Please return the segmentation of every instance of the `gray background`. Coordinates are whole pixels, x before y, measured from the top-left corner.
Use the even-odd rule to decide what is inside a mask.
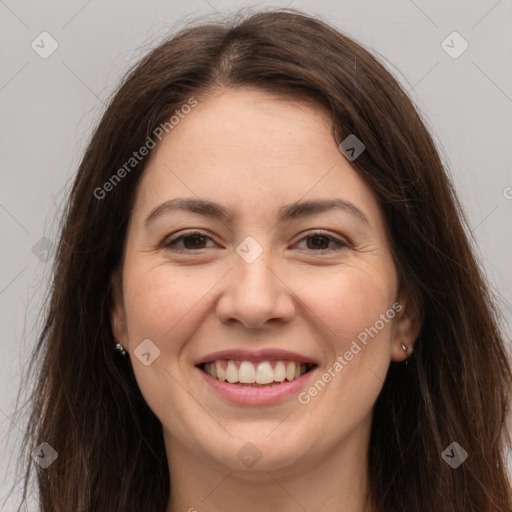
[[[512,124],[512,4],[511,0],[453,1],[400,0],[350,1],[237,2],[230,0],[189,0],[184,5],[176,1],[114,1],[82,0],[45,2],[0,0],[1,65],[0,70],[0,134],[2,142],[0,213],[2,248],[0,278],[0,301],[2,329],[0,368],[0,503],[13,482],[14,467],[23,421],[11,418],[22,369],[35,340],[39,310],[47,283],[50,266],[42,237],[56,241],[60,211],[90,133],[103,110],[105,102],[128,67],[176,27],[195,16],[231,12],[240,7],[291,6],[322,17],[382,56],[388,67],[405,86],[422,113],[439,146],[466,212],[475,247],[493,288],[500,299],[509,339],[511,330],[512,269],[510,262],[512,243],[512,181],[511,160]],[[470,44],[467,50],[455,60],[445,52],[440,43],[455,30]],[[56,51],[44,60],[30,45],[45,30],[59,43]],[[460,49],[460,42],[447,43]],[[3,510],[15,510],[10,503]]]

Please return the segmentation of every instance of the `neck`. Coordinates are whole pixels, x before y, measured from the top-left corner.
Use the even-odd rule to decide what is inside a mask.
[[[291,466],[265,471],[240,472],[211,460],[205,461],[167,437],[166,442],[171,482],[171,495],[166,512],[222,512],[228,510],[243,510],[247,512],[296,512],[300,511],[319,512],[372,512],[371,504],[366,501],[368,487],[367,474],[367,460],[370,425],[370,421],[365,425],[359,424],[357,431],[346,437],[340,445],[326,453],[316,455],[304,454]]]

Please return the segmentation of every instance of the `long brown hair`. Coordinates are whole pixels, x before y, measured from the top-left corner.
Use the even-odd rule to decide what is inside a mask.
[[[121,263],[128,219],[145,162],[145,157],[101,199],[95,191],[109,180],[171,115],[192,97],[198,100],[219,88],[255,87],[278,95],[304,94],[332,112],[332,135],[338,144],[354,133],[367,148],[352,164],[375,194],[384,212],[401,281],[415,292],[422,310],[423,326],[408,365],[392,363],[375,407],[369,450],[369,484],[375,512],[501,512],[512,510],[512,500],[504,455],[511,442],[507,423],[512,377],[497,309],[474,255],[461,209],[432,139],[406,92],[373,54],[321,20],[291,9],[278,9],[187,27],[146,55],[128,74],[111,100],[92,137],[79,168],[68,201],[55,261],[46,319],[28,370],[37,376],[30,400],[30,418],[25,435],[24,498],[33,467],[36,471],[40,505],[43,512],[150,511],[163,512],[169,500],[170,484],[161,424],[140,394],[129,360],[115,352],[109,314],[112,303],[112,276]],[[59,453],[57,459],[46,470],[33,463],[30,454],[44,441]],[[455,441],[468,453],[468,459],[454,470],[441,455]]]

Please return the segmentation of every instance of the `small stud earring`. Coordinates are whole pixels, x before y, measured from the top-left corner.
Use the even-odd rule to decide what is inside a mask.
[[[122,345],[122,344],[118,342],[115,346],[115,349],[121,352],[121,353],[124,357],[126,355],[126,351]]]
[[[407,366],[409,357],[408,354],[408,347],[404,344],[402,342],[401,347],[402,349],[405,353],[407,355],[406,364]]]

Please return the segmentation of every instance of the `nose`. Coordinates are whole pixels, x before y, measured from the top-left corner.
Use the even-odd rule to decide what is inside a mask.
[[[221,322],[226,323],[239,322],[249,329],[261,329],[270,321],[288,323],[295,315],[295,301],[293,292],[284,273],[275,270],[276,264],[272,265],[269,250],[264,250],[260,257],[250,264],[236,254],[234,258],[235,267],[226,277],[223,293],[217,303],[217,314]]]

